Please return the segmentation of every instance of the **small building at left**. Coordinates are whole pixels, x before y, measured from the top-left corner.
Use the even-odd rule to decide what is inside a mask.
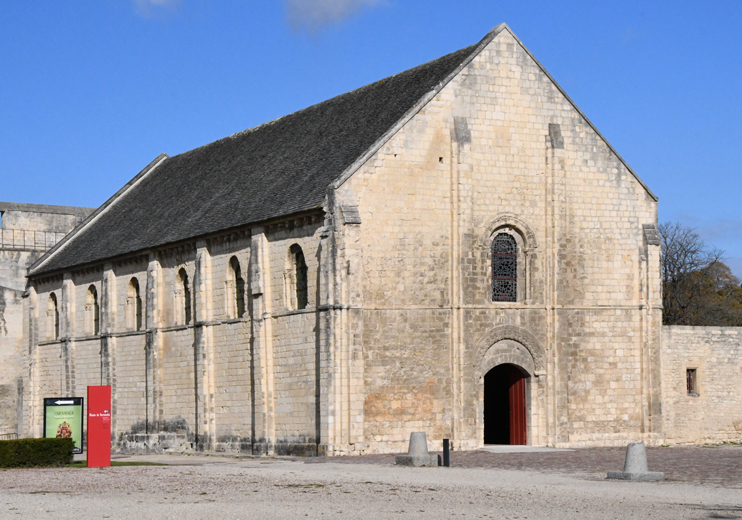
[[[23,349],[25,344],[24,333],[28,313],[24,311],[28,268],[48,250],[55,245],[86,218],[95,208],[0,202],[0,368],[0,439],[16,438],[23,428],[23,400],[25,372]]]

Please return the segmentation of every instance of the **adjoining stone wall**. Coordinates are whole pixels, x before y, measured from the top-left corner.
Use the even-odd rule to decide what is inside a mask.
[[[0,434],[18,433],[22,427],[24,403],[23,399],[27,384],[27,377],[24,356],[28,346],[28,339],[24,334],[28,327],[28,308],[26,304],[27,288],[26,274],[28,267],[38,260],[46,250],[53,246],[86,217],[93,209],[0,202],[0,368]]]
[[[663,412],[668,443],[716,443],[725,441],[742,442],[742,327],[710,327],[662,326],[662,339]],[[686,369],[696,369],[698,390],[697,395],[688,395],[686,380]]]

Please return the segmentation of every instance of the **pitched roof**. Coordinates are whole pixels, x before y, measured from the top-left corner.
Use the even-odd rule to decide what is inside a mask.
[[[457,68],[466,62],[484,42],[494,36],[494,29],[482,42],[275,120],[170,158],[163,154],[135,177],[65,240],[28,270],[34,275],[53,272],[257,222],[322,207],[328,187],[350,167],[428,94],[441,88]]]
[[[353,172],[502,31],[508,32],[655,201],[655,196],[506,24],[499,24],[477,44],[275,120],[170,158],[165,153],[158,157],[62,240],[29,268],[29,276],[52,273],[213,233],[322,207],[328,187],[341,183]]]

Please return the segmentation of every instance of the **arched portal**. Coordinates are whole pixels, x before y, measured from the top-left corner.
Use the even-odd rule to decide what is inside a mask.
[[[484,444],[500,444],[523,445],[527,444],[527,382],[528,374],[516,365],[507,363],[494,366],[484,377]]]

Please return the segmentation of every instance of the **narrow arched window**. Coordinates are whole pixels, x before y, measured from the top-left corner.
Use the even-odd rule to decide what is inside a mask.
[[[58,304],[56,295],[52,292],[49,298],[47,314],[49,318],[50,330],[53,333],[49,335],[54,339],[59,339],[59,317]]]
[[[308,270],[303,252],[297,244],[293,252],[296,286],[296,309],[303,309],[307,307],[308,303]]]
[[[94,285],[90,285],[87,292],[86,299],[86,320],[88,324],[88,330],[94,334],[92,335],[98,335],[100,331],[100,312],[97,294],[97,290]]]
[[[498,302],[513,302],[517,301],[517,279],[518,275],[517,264],[517,244],[514,237],[505,233],[500,233],[494,239],[492,243],[492,300]]]
[[[140,294],[140,287],[137,278],[133,277],[129,282],[127,300],[127,307],[126,311],[127,317],[127,327],[138,331],[142,329],[142,300]]]
[[[183,310],[184,324],[189,325],[191,322],[191,293],[189,285],[188,276],[185,269],[180,269],[179,274],[180,281],[183,298],[182,297]]]
[[[235,314],[237,318],[242,318],[245,313],[245,282],[241,274],[241,270],[239,262],[236,257],[231,257],[230,262],[231,274],[234,281],[234,296]]]

